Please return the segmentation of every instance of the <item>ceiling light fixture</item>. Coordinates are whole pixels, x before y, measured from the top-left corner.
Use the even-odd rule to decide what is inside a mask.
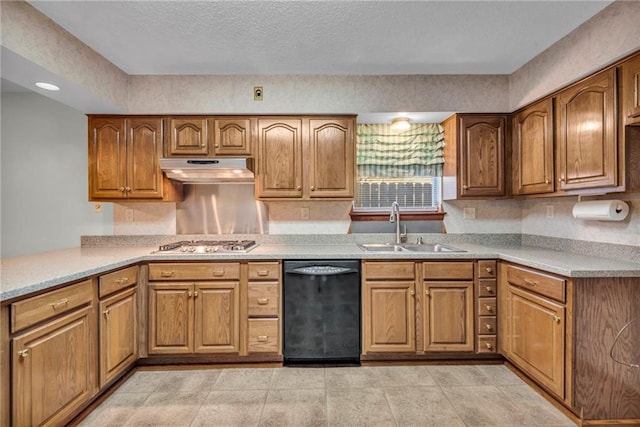
[[[410,129],[411,126],[409,118],[403,117],[397,117],[399,118],[394,118],[391,122],[391,129],[394,131],[404,131]]]
[[[34,84],[41,89],[52,91],[59,91],[60,89],[59,87],[53,84],[44,82],[38,82]]]

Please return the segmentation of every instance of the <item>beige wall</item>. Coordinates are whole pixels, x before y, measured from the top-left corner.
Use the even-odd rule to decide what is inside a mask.
[[[622,1],[618,0],[607,7],[563,38],[510,75],[510,112],[517,109],[597,70],[623,57],[640,49],[640,1]]]

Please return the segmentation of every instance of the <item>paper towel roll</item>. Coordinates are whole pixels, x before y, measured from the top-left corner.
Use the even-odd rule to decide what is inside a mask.
[[[572,212],[574,218],[588,220],[611,221],[621,221],[625,219],[629,212],[629,208],[628,204],[620,200],[603,200],[599,201],[591,201],[579,202],[574,205]]]

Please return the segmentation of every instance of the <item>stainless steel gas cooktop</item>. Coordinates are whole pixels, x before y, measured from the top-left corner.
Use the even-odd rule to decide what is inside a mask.
[[[219,253],[247,253],[259,245],[253,240],[227,240],[213,241],[200,240],[196,241],[182,241],[161,245],[155,253],[180,254],[196,254]]]

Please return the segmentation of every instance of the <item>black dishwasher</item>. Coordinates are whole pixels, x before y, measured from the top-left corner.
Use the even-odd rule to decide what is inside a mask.
[[[360,262],[356,260],[322,260],[318,261],[284,261],[283,303],[283,352],[285,364],[310,364],[314,363],[331,364],[359,364],[360,348]]]

